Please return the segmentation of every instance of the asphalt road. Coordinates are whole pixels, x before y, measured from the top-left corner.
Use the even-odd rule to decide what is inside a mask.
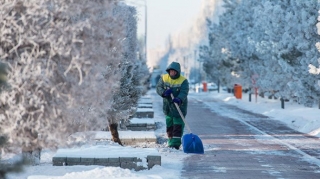
[[[204,101],[199,101],[190,94],[188,112],[186,119],[193,133],[200,137],[205,147],[205,154],[192,154],[183,161],[184,165],[182,173],[182,178],[195,178],[204,179],[208,178],[223,179],[263,179],[267,178],[276,179],[320,179],[320,142],[319,138],[311,137],[293,130],[281,123],[262,115],[249,112],[213,99],[209,97]]]

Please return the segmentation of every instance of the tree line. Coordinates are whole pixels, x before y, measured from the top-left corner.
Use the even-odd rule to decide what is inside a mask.
[[[245,88],[258,88],[260,94],[267,96],[273,96],[277,98],[282,98],[295,101],[306,106],[311,106],[319,102],[320,89],[319,84],[320,77],[310,72],[319,65],[319,52],[316,44],[320,40],[317,27],[319,23],[318,18],[319,2],[314,0],[299,1],[293,0],[276,1],[270,0],[263,1],[247,0],[243,1],[233,0],[224,0],[224,11],[219,17],[219,23],[213,23],[210,17],[206,18],[209,30],[208,39],[208,45],[201,45],[199,48],[199,59],[203,64],[203,68],[209,78],[215,82],[227,87],[232,88],[235,83],[239,83]]]

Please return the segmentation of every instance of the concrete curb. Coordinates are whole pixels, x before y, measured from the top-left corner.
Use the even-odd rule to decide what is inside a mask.
[[[154,112],[152,108],[137,108],[137,110],[134,116],[134,117],[139,118],[154,118]]]
[[[142,159],[135,157],[128,157],[108,158],[84,158],[78,157],[80,158],[74,157],[53,157],[52,162],[53,162],[53,166],[63,166],[84,165],[97,165],[111,167],[118,167],[126,169],[133,169],[136,171],[147,169],[151,169],[153,166],[157,165],[161,166],[161,156],[152,155],[148,155],[146,158],[147,164],[147,168],[139,164],[142,163]]]

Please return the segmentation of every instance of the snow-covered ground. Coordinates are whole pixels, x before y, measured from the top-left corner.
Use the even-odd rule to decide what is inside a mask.
[[[97,156],[106,154],[104,149],[107,149],[108,155],[117,156],[122,156],[128,154],[139,156],[147,154],[157,154],[161,155],[161,166],[155,166],[149,170],[136,171],[127,169],[123,169],[119,167],[85,166],[52,166],[52,157],[57,155],[57,151],[43,150],[42,152],[41,165],[37,166],[32,166],[26,167],[22,173],[8,175],[8,179],[20,179],[24,178],[31,179],[76,179],[123,178],[160,179],[179,178],[182,167],[182,159],[189,154],[184,154],[182,150],[178,150],[166,148],[166,144],[144,144],[128,147],[122,147],[111,142],[97,143],[79,135],[77,136],[78,146],[73,149],[74,151],[78,150],[87,151],[87,155],[93,154]],[[320,118],[318,117],[320,110],[317,105],[313,108],[307,108],[303,106],[289,102],[285,102],[285,109],[281,109],[281,104],[279,100],[267,99],[258,97],[256,102],[255,95],[252,95],[252,101],[249,102],[248,94],[243,94],[242,99],[237,99],[230,93],[223,91],[219,93],[215,92],[206,93],[199,93],[189,92],[190,99],[195,97],[199,100],[204,100],[209,97],[216,98],[225,101],[225,103],[234,105],[247,110],[263,114],[270,117],[275,120],[279,120],[285,123],[290,127],[296,130],[316,136],[320,137]],[[154,121],[164,124],[164,116],[162,113],[162,109],[160,105],[154,103]],[[160,125],[160,127],[155,132],[156,137],[166,137],[164,125]],[[59,154],[67,153],[71,150],[58,150]],[[1,156],[5,159],[9,159],[13,156],[8,154]],[[156,94],[151,90],[148,95],[150,95],[155,99],[159,98],[152,95]],[[144,160],[141,165],[145,165]],[[206,145],[204,150],[208,149]],[[135,135],[133,131],[131,135]]]

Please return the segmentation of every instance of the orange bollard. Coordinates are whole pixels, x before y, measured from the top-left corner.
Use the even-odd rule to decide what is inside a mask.
[[[238,84],[235,84],[234,87],[234,94],[237,99],[242,99],[242,86]]]
[[[207,83],[205,82],[201,83],[203,84],[203,92],[207,92]]]

